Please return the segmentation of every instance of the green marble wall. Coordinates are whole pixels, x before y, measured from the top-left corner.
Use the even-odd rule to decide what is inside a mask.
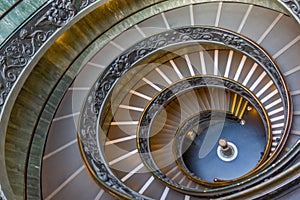
[[[4,0],[0,1],[0,16],[1,16],[0,21],[0,44],[1,44],[12,34],[15,29],[19,28],[22,24],[24,22],[33,14],[38,11],[38,10],[47,0],[22,1],[13,0]],[[7,13],[4,12],[11,8],[11,10]],[[10,7],[14,5],[14,7]],[[13,4],[16,3],[15,5]]]
[[[2,1],[0,4],[1,5],[0,8],[0,17],[3,17],[1,16],[5,14],[5,12],[6,12],[10,9],[16,4],[18,3],[18,0],[5,0],[7,1]]]

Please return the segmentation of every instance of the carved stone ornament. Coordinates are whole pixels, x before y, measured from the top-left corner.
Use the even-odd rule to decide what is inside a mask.
[[[280,94],[283,104],[285,115],[289,114],[290,108],[290,99],[282,77],[277,67],[268,54],[257,45],[251,41],[235,33],[222,29],[210,27],[183,27],[154,35],[138,43],[127,50],[113,61],[104,71],[91,89],[81,115],[79,135],[84,155],[91,169],[100,183],[106,187],[110,187],[110,191],[115,193],[124,195],[128,198],[147,198],[142,195],[133,191],[126,186],[118,179],[114,175],[109,166],[104,158],[101,147],[98,147],[97,139],[100,139],[99,143],[102,144],[102,138],[98,136],[99,127],[98,126],[98,121],[101,114],[102,107],[105,103],[105,99],[110,95],[119,78],[134,67],[140,61],[159,50],[172,46],[190,42],[197,43],[210,43],[225,46],[242,53],[251,58],[261,65],[271,78]],[[285,121],[286,125],[284,131],[289,130],[290,122]],[[148,148],[146,143],[141,143],[141,150]],[[173,181],[167,180],[171,183]]]

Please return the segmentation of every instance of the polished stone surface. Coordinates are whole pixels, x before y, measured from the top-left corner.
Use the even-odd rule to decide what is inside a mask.
[[[191,145],[183,155],[183,159],[187,168],[198,177],[203,180],[210,182],[212,182],[215,178],[223,180],[230,180],[238,178],[244,175],[250,171],[256,166],[265,150],[267,140],[264,126],[257,112],[253,109],[251,111],[245,114],[244,119],[246,122],[244,126],[238,120],[228,119],[219,119],[211,120],[211,124],[207,124],[205,128],[200,130]],[[217,154],[218,143],[220,138],[223,138],[237,146],[238,152],[237,157],[231,161],[223,161]],[[213,147],[208,152],[207,149],[209,147],[208,143],[214,143]],[[219,138],[218,140],[210,141],[210,138]],[[200,123],[199,127],[201,127]]]

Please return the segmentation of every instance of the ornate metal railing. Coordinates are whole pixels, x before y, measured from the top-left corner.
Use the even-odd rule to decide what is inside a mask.
[[[167,104],[178,96],[190,90],[206,87],[209,88],[215,88],[223,89],[223,91],[228,90],[246,99],[258,112],[264,124],[267,140],[266,148],[261,160],[253,170],[245,176],[233,181],[228,181],[227,184],[232,184],[239,181],[238,186],[248,182],[246,181],[240,183],[242,179],[247,179],[256,172],[260,170],[270,162],[265,162],[270,150],[272,140],[271,125],[266,111],[263,106],[253,93],[241,85],[229,79],[215,76],[194,76],[175,83],[169,87],[166,88],[154,98],[149,103],[140,119],[137,135],[137,139],[138,149],[143,162],[152,173],[159,179],[174,189],[198,196],[221,196],[222,192],[220,188],[215,189],[206,189],[203,192],[202,188],[196,189],[189,188],[183,185],[181,185],[171,180],[161,171],[152,157],[151,145],[149,143],[151,136],[151,125],[156,114],[166,106]],[[206,120],[211,117],[211,111],[203,114],[197,115],[193,119],[191,123],[198,123],[202,120]],[[179,131],[178,135],[174,136],[177,140],[181,141],[187,129],[183,129]],[[227,110],[218,110],[219,116],[221,115],[224,120]],[[223,186],[226,185],[226,182],[217,182],[213,185]],[[174,146],[176,152],[180,151],[180,143]],[[209,183],[201,180],[200,184],[206,185]],[[190,128],[192,124],[188,123],[186,128]],[[183,153],[177,153],[179,156]],[[177,161],[179,162],[183,164],[181,160]],[[196,179],[194,175],[192,179]],[[274,153],[272,156],[276,156]]]
[[[34,57],[39,55],[39,51],[44,47],[49,47],[55,37],[57,38],[59,34],[59,30],[63,30],[71,24],[70,22],[80,16],[80,13],[94,5],[92,4],[99,5],[106,2],[104,1],[99,2],[96,0],[91,1],[89,0],[69,0],[65,1],[59,0],[55,0],[50,2],[39,11],[39,13],[34,16],[18,30],[3,44],[1,44],[0,55],[0,60],[2,72],[0,82],[0,109],[1,111],[11,90],[21,73],[32,60],[35,60]],[[299,6],[300,2],[297,0],[278,0],[295,18],[300,23]]]
[[[57,0],[50,2],[25,24],[20,29],[15,31],[5,43],[1,45],[0,56],[1,67],[0,88],[1,95],[0,100],[0,108],[3,118],[3,110],[5,107],[6,102],[12,100],[13,102],[15,97],[10,98],[11,93],[15,90],[14,87],[18,82],[21,77],[29,73],[24,73],[29,65],[33,65],[42,54],[62,32],[59,32],[64,30],[72,24],[74,20],[80,18],[80,14],[93,5],[100,5],[103,1],[70,1],[63,1]],[[279,2],[293,15],[295,19],[299,21],[299,0],[280,0]],[[56,15],[52,16],[53,13],[59,13]]]
[[[87,98],[88,100],[84,106],[80,121],[80,132],[79,137],[82,151],[86,161],[90,167],[91,172],[100,183],[102,185],[109,190],[122,197],[133,198],[146,198],[127,187],[117,178],[114,175],[106,161],[103,153],[104,135],[98,136],[101,126],[98,126],[98,122],[103,123],[100,118],[106,110],[105,105],[115,86],[120,78],[132,69],[142,60],[162,49],[179,44],[196,42],[200,43],[210,43],[228,47],[245,54],[260,64],[263,69],[268,73],[279,92],[282,100],[285,115],[284,128],[282,132],[280,144],[269,161],[270,163],[279,154],[287,138],[287,135],[290,128],[291,118],[291,103],[287,87],[281,74],[276,65],[268,55],[259,46],[247,39],[239,35],[223,29],[208,27],[185,27],[161,33],[150,37],[138,43],[120,55],[109,65],[98,79],[91,90]],[[253,179],[247,179],[253,182]]]

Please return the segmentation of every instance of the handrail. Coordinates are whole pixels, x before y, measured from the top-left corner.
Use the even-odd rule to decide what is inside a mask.
[[[106,188],[110,187],[110,191],[118,195],[129,198],[133,195],[138,198],[142,196],[134,192],[123,184],[120,180],[115,177],[109,166],[104,158],[102,146],[104,138],[97,135],[99,134],[106,135],[100,131],[103,123],[101,117],[104,111],[106,102],[111,94],[113,88],[122,76],[142,60],[162,49],[184,43],[210,43],[228,47],[244,54],[256,61],[269,75],[276,86],[281,96],[283,104],[285,116],[285,125],[282,137],[279,145],[268,162],[273,161],[280,152],[287,138],[288,132],[290,128],[291,119],[291,102],[286,84],[277,66],[266,52],[253,42],[246,38],[240,35],[224,29],[211,27],[193,26],[195,27],[183,27],[157,34],[136,44],[116,58],[104,71],[98,79],[90,91],[87,98],[89,100],[84,106],[80,119],[79,138],[81,142],[81,151],[86,163],[89,167],[90,173]],[[104,179],[102,177],[103,173],[108,178]],[[111,181],[114,183],[114,187],[111,187]],[[151,39],[151,43],[146,41]]]

